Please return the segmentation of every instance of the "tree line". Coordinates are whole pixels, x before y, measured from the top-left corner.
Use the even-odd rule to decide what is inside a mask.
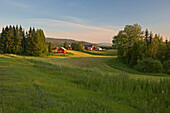
[[[48,52],[47,48],[47,44],[44,33],[42,29],[36,29],[33,27],[32,29],[31,26],[28,32],[23,30],[22,26],[18,27],[18,25],[14,26],[9,25],[11,26],[7,26],[3,28],[2,27],[2,31],[0,37],[0,53],[17,54],[29,55],[34,56],[42,56],[47,54]]]
[[[132,25],[126,25],[124,29],[124,30],[119,31],[119,33],[115,36],[113,38],[113,45],[117,48],[117,52],[118,58],[127,64],[133,67],[136,67],[141,68],[137,70],[148,72],[149,71],[157,72],[150,69],[153,67],[149,67],[151,68],[147,70],[146,67],[143,69],[139,66],[142,66],[140,63],[146,62],[143,65],[144,65],[147,63],[148,66],[156,65],[169,64],[170,62],[170,43],[168,40],[164,41],[163,42],[163,37],[157,34],[153,35],[153,34],[150,30],[150,33],[147,28],[146,31],[142,31],[142,27],[140,25],[136,24]],[[148,57],[149,59],[149,60],[147,59]],[[162,68],[162,66],[159,67]]]
[[[84,46],[83,42],[81,42],[75,43],[77,42],[71,44],[72,50],[83,51],[84,50]],[[64,44],[64,48],[69,49],[69,47],[67,46],[69,46],[68,42],[65,42]]]

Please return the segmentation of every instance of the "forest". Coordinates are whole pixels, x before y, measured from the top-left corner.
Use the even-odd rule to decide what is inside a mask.
[[[147,28],[146,31],[142,31],[142,27],[140,25],[136,24],[133,25],[126,25],[124,29],[124,30],[119,31],[118,35],[114,36],[113,39],[113,44],[117,49],[117,54],[119,59],[130,66],[140,71],[145,72],[162,73],[160,72],[170,73],[170,68],[169,70],[170,64],[170,41],[167,40],[167,38],[164,42],[162,35],[161,37],[159,34],[152,35],[154,34],[150,31],[150,33]]]
[[[0,53],[17,54],[29,55],[34,56],[42,56],[47,54],[48,53],[47,49],[47,45],[46,40],[44,33],[42,29],[36,29],[33,27],[32,29],[31,26],[28,32],[27,31],[25,32],[21,25],[19,28],[18,25],[14,26],[10,26],[12,25],[8,26],[4,27],[6,28],[2,28],[2,30],[0,38]]]

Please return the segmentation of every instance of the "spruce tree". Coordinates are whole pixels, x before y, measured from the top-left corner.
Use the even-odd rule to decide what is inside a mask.
[[[42,29],[38,29],[37,32],[39,32],[40,44],[41,51],[41,55],[46,55],[47,53],[47,48],[46,39],[44,33]]]
[[[27,41],[26,46],[26,54],[28,55],[32,55],[32,29],[31,26],[29,30],[27,34],[26,32]]]
[[[22,48],[21,44],[23,36],[23,30],[21,26],[20,26],[19,30],[17,34],[18,35],[17,39],[16,48],[16,53],[21,54],[22,52]]]
[[[149,34],[148,29],[146,29],[145,34],[145,41],[148,49],[149,44],[149,40],[148,37],[149,39]]]
[[[42,49],[41,51],[42,48],[40,44],[40,37],[38,29],[35,33],[34,35],[34,27],[33,29],[33,41],[34,39],[33,44],[33,55],[36,56],[41,56],[42,54]]]
[[[15,28],[15,26],[12,27],[10,24],[9,28],[7,25],[5,28],[2,28],[2,33],[0,35],[0,53],[5,53],[22,54],[38,56],[46,55],[47,53],[47,46],[45,36],[43,30],[39,29],[35,30],[35,28],[32,29],[31,26],[28,33],[26,31],[26,35],[21,26],[18,29],[18,24]]]
[[[21,45],[22,51],[21,49],[22,54],[26,54],[26,47],[27,45],[25,33],[26,32],[22,31],[22,36]],[[26,34],[27,36],[27,33]]]
[[[151,40],[148,42],[152,43],[153,38],[153,34],[154,33],[150,32],[149,40]]]
[[[0,53],[4,53],[5,51],[4,52],[5,44],[5,30],[6,29],[2,28],[2,32],[0,38]]]
[[[6,49],[6,53],[14,53],[14,48],[13,50],[14,46],[15,41],[14,43],[13,31],[12,27],[10,24],[9,29],[7,27],[8,31],[7,29],[6,34],[7,32],[6,37],[6,42],[5,40],[6,44],[6,48],[4,49]]]

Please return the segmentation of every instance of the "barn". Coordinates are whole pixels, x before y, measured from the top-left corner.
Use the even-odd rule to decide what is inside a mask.
[[[58,53],[66,53],[66,49],[64,47],[60,47],[62,48],[58,49]]]
[[[58,50],[58,47],[54,47],[54,50]]]
[[[68,49],[71,50],[72,50],[72,49],[71,45],[68,45]]]
[[[101,51],[103,49],[99,47],[98,47],[93,50],[97,51]]]
[[[52,47],[53,52],[58,52],[58,47],[54,47],[53,49]]]
[[[94,48],[94,45],[84,45],[84,49],[87,50],[92,51],[90,50],[94,50],[95,46]]]

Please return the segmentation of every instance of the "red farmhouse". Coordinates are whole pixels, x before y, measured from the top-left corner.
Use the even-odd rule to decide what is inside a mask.
[[[54,50],[58,50],[58,47],[54,47]]]
[[[58,49],[58,53],[66,53],[66,49],[64,47],[60,47],[62,48]]]

